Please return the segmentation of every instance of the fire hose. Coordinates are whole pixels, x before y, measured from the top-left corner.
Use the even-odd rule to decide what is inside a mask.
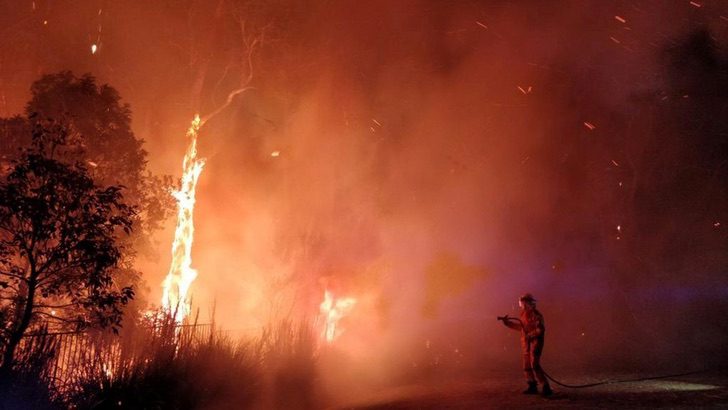
[[[551,376],[542,368],[544,375],[552,382],[560,386],[568,388],[586,388],[604,385],[623,383],[638,382],[679,377],[709,372],[710,370],[702,370],[673,374],[639,378],[612,380],[606,380],[594,383],[574,385],[561,382]],[[505,322],[508,321],[516,321],[521,324],[521,328],[523,329],[523,323],[520,319],[507,316],[498,316],[497,320]]]

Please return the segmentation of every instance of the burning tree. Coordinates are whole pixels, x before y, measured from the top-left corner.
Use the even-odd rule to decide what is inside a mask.
[[[190,305],[186,295],[198,272],[192,268],[191,252],[194,235],[194,225],[193,220],[196,188],[198,180],[204,166],[204,160],[197,157],[197,137],[200,126],[200,119],[197,115],[189,129],[187,134],[190,140],[183,162],[183,173],[180,189],[173,193],[178,202],[178,217],[172,249],[172,259],[170,269],[163,285],[162,305],[166,311],[172,315],[176,321],[181,323],[190,312]]]
[[[121,233],[130,233],[136,210],[122,201],[122,186],[100,186],[95,183],[85,165],[80,162],[70,165],[57,159],[71,150],[81,149],[69,141],[69,129],[57,123],[43,122],[34,126],[31,145],[21,151],[0,183],[0,309],[3,322],[0,332],[0,346],[3,350],[1,370],[6,371],[12,368],[18,346],[26,333],[43,328],[54,330],[79,330],[92,326],[118,328],[122,317],[122,307],[135,296],[132,287],[117,287],[111,272],[122,260],[122,247],[117,243]]]
[[[251,83],[253,79],[253,55],[263,36],[247,35],[245,20],[234,12],[242,37],[242,46],[240,52],[240,80],[235,89],[229,92],[225,102],[203,117],[196,113],[186,134],[189,142],[183,161],[183,172],[179,189],[172,191],[177,203],[177,221],[172,248],[172,258],[169,271],[163,283],[162,308],[179,323],[183,322],[191,310],[190,299],[188,295],[191,286],[198,274],[192,266],[192,246],[194,238],[194,208],[196,200],[196,186],[205,163],[203,158],[198,157],[197,142],[199,132],[206,122],[218,115],[231,105],[235,98],[252,88]],[[191,64],[196,74],[192,92],[192,105],[198,107],[210,60],[204,59],[197,64]],[[224,15],[221,1],[214,18],[219,21]]]

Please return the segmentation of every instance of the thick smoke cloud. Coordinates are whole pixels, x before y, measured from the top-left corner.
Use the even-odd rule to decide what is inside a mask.
[[[546,358],[561,365],[595,363],[662,365],[675,354],[698,363],[719,351],[728,329],[709,318],[726,312],[726,128],[726,7],[719,2],[608,2],[388,2],[154,2],[77,2],[65,8],[38,0],[35,12],[13,2],[5,7],[0,114],[20,113],[29,83],[40,73],[67,69],[94,74],[117,88],[133,108],[136,133],[146,139],[153,169],[176,175],[184,148],[184,130],[194,111],[212,112],[247,73],[239,21],[246,21],[246,35],[261,39],[253,59],[254,86],[204,129],[199,151],[208,158],[199,189],[193,264],[201,274],[193,286],[195,302],[205,312],[215,303],[217,320],[226,328],[245,333],[276,317],[315,317],[325,287],[359,299],[340,342],[355,357],[374,352],[404,358],[408,365],[427,365],[436,356],[452,363],[516,363],[515,339],[494,321],[496,315],[514,312],[517,294],[530,290],[539,299],[550,330]],[[159,235],[160,259],[145,265],[151,300],[156,300],[167,263],[171,228]],[[98,53],[91,56],[89,46],[100,39]]]

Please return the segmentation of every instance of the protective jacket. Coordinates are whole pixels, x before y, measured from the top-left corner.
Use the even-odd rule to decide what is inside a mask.
[[[520,315],[520,321],[514,320],[504,320],[503,322],[507,327],[521,332],[521,340],[523,359],[523,367],[526,378],[529,382],[537,379],[540,383],[544,384],[548,383],[545,375],[540,365],[540,359],[543,349],[545,337],[545,327],[543,315],[536,309],[523,310]]]

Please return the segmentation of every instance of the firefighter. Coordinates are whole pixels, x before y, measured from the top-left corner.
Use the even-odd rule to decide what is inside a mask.
[[[544,345],[545,331],[544,319],[542,314],[536,308],[536,300],[530,293],[526,293],[519,298],[520,314],[520,319],[512,318],[507,316],[500,318],[507,327],[521,332],[521,339],[523,359],[523,368],[528,384],[528,388],[522,393],[527,394],[538,394],[537,381],[542,384],[542,395],[549,396],[553,393],[548,380],[541,367],[540,360]]]

